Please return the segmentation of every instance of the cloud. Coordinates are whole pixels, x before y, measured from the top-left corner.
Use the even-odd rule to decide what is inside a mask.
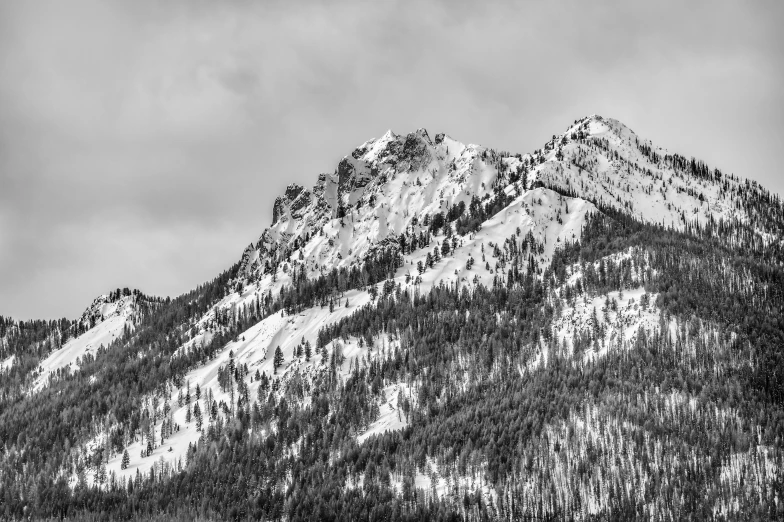
[[[777,51],[784,43],[775,24],[780,5],[749,5],[725,2],[634,5],[603,2],[558,4],[437,2],[312,3],[186,0],[133,2],[78,0],[0,3],[0,313],[26,317],[76,316],[95,295],[118,286],[136,286],[149,293],[175,294],[191,288],[229,266],[268,223],[275,195],[293,180],[310,186],[319,172],[329,171],[355,146],[391,128],[402,133],[421,126],[471,142],[522,152],[535,148],[574,119],[593,112],[621,119],[641,134],[682,153],[696,155],[725,170],[755,178],[782,192],[774,158],[782,122],[782,68]]]

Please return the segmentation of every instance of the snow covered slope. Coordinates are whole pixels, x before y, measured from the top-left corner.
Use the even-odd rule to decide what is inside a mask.
[[[278,379],[283,383],[300,378],[306,385],[301,401],[307,404],[309,384],[318,375],[326,371],[334,353],[341,353],[343,361],[338,367],[339,376],[344,379],[359,359],[369,360],[383,355],[394,346],[380,342],[374,347],[363,345],[356,339],[328,343],[327,357],[315,352],[309,361],[304,355],[296,356],[294,350],[304,340],[314,343],[318,329],[329,323],[349,315],[369,301],[351,291],[347,297],[355,302],[353,306],[336,308],[331,314],[327,308],[314,307],[301,314],[286,317],[281,311],[269,316],[241,334],[236,341],[228,342],[216,356],[204,365],[195,368],[184,377],[183,381],[189,383],[191,395],[199,387],[203,399],[200,408],[202,412],[208,411],[206,397],[210,397],[219,404],[232,404],[232,392],[222,389],[219,382],[219,367],[227,368],[232,360],[235,366],[247,366],[249,372],[245,380],[251,402],[258,397],[260,382],[254,378],[257,372],[273,380]],[[158,407],[158,418],[164,419],[164,403],[171,407],[170,420],[179,427],[160,444],[162,422],[157,425],[156,445],[150,455],[141,454],[148,442],[140,438],[130,442],[127,447],[129,458],[128,467],[122,468],[122,454],[115,454],[110,457],[106,466],[107,473],[120,478],[133,477],[136,472],[146,473],[154,466],[169,465],[175,469],[185,464],[186,454],[190,444],[195,444],[202,434],[197,428],[195,418],[188,422],[187,410],[194,407],[195,402],[179,405],[178,398],[182,389],[172,389]],[[397,394],[401,392],[410,393],[404,384],[388,387],[389,402],[384,405],[384,416],[365,433],[364,437],[390,429],[399,429],[407,424],[397,418]],[[87,452],[91,453],[103,443],[106,437],[103,433],[86,444]],[[282,367],[275,369],[273,353],[280,346],[284,355]],[[204,413],[204,430],[211,421]],[[88,477],[93,482],[97,470],[92,470]],[[152,399],[143,408],[152,410]],[[235,391],[235,401],[240,391]]]
[[[517,172],[522,166],[521,157],[475,145],[464,145],[440,133],[432,140],[424,129],[403,136],[388,132],[381,138],[364,143],[341,161],[334,173],[320,175],[317,183],[310,191],[298,185],[289,185],[284,196],[275,200],[272,225],[264,231],[256,244],[248,247],[243,255],[241,273],[251,279],[269,271],[278,262],[284,262],[292,256],[302,262],[309,276],[320,272],[322,267],[329,269],[353,264],[362,259],[372,248],[408,230],[417,233],[425,228],[423,224],[425,215],[444,212],[457,203],[469,204],[474,195],[480,199],[490,195],[503,180],[506,172]]]
[[[69,372],[79,368],[80,359],[88,354],[95,356],[99,348],[108,346],[122,335],[125,327],[133,325],[137,308],[137,294],[123,296],[113,300],[108,295],[102,295],[95,299],[82,315],[78,323],[89,329],[83,333],[72,339],[41,362],[39,375],[33,386],[33,391],[37,391],[44,387],[48,381],[50,375],[58,370],[67,368]]]
[[[620,121],[595,115],[578,120],[563,133],[555,136],[533,155],[533,167],[528,179],[529,183],[539,183],[594,202],[602,206],[613,207],[647,222],[658,223],[683,231],[687,223],[705,225],[710,221],[751,225],[766,239],[771,238],[771,230],[752,216],[741,200],[759,196],[763,190],[754,182],[749,182],[707,167],[704,163],[672,153],[637,135]]]

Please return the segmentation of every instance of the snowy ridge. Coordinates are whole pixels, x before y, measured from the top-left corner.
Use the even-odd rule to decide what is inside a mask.
[[[633,131],[617,120],[594,115],[578,120],[563,133],[554,137],[534,154],[536,164],[528,178],[531,183],[537,182],[628,213],[645,222],[658,223],[683,231],[687,223],[704,225],[710,221],[738,222],[748,224],[751,218],[738,202],[742,189],[751,187],[756,190],[756,183],[743,183],[739,178],[720,174],[715,170],[705,169],[702,176],[695,176],[689,169],[690,161],[683,165],[684,158],[673,154],[636,135]],[[770,230],[758,227],[757,232],[765,238],[770,238]]]
[[[101,295],[86,309],[79,320],[79,324],[83,324],[89,327],[87,331],[69,341],[60,348],[54,351],[40,363],[40,372],[32,387],[32,391],[38,391],[44,387],[48,381],[50,375],[62,369],[66,369],[70,372],[79,369],[81,358],[88,354],[94,356],[101,347],[105,348],[121,336],[125,328],[134,324],[137,307],[137,295],[127,295],[112,301],[109,295]]]
[[[365,142],[342,159],[332,174],[321,174],[312,190],[293,184],[275,202],[271,227],[266,228],[256,243],[248,246],[240,259],[240,275],[244,284],[255,282],[269,274],[285,275],[280,269],[296,262],[310,278],[335,268],[361,265],[368,254],[384,244],[393,246],[400,234],[426,231],[425,218],[446,211],[460,203],[468,206],[474,197],[484,202],[499,190],[518,196],[537,186],[549,187],[560,193],[626,212],[646,222],[656,223],[682,230],[688,225],[714,223],[752,223],[763,240],[770,241],[772,232],[750,217],[740,202],[741,195],[757,189],[757,185],[708,169],[704,164],[689,162],[645,140],[618,121],[595,115],[580,119],[532,154],[512,154],[473,144],[465,145],[441,133],[432,138],[424,128],[402,136],[389,131],[380,138]],[[689,170],[693,164],[697,174]]]
[[[269,271],[276,261],[286,261],[292,255],[301,256],[309,277],[320,272],[321,266],[328,269],[351,265],[362,260],[372,247],[409,229],[418,233],[423,227],[421,221],[425,215],[443,211],[460,202],[468,204],[473,196],[481,198],[492,193],[500,172],[522,169],[521,157],[502,154],[478,145],[464,145],[440,133],[432,141],[424,128],[404,136],[388,132],[382,138],[366,142],[341,161],[334,173],[320,175],[317,184],[309,191],[299,185],[289,185],[284,196],[275,199],[272,225],[263,232],[256,245],[248,246],[241,260],[241,273],[251,280]]]

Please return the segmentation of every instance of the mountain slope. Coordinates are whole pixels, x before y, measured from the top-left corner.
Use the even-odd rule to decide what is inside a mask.
[[[67,371],[78,370],[82,357],[89,356],[95,357],[99,350],[107,348],[124,334],[128,328],[132,328],[138,317],[139,311],[137,307],[138,292],[129,295],[119,296],[115,298],[108,295],[102,295],[95,299],[76,323],[77,327],[87,328],[82,334],[75,337],[53,352],[40,363],[40,374],[33,386],[34,391],[40,390],[46,383],[51,373],[58,374],[63,370]]]
[[[638,136],[630,129],[616,120],[594,115],[577,121],[562,134],[555,136],[538,150],[530,178],[546,186],[625,212],[642,221],[657,223],[683,231],[689,224],[705,227],[709,224],[719,227],[724,223],[747,225],[764,242],[781,241],[781,216],[774,215],[781,202],[757,184],[710,168],[701,161],[671,153]],[[759,209],[758,202],[770,203],[767,208]],[[772,220],[765,211],[774,211]]]
[[[186,295],[140,307],[140,294],[99,297],[75,324],[75,337],[40,361],[41,372],[4,386],[0,408],[0,438],[7,448],[0,461],[0,485],[11,493],[0,505],[12,517],[22,513],[30,497],[35,516],[78,516],[104,509],[141,516],[163,513],[194,518],[385,519],[658,518],[773,518],[784,513],[784,380],[784,343],[783,205],[762,187],[656,147],[615,120],[592,116],[578,120],[530,155],[502,152],[420,130],[403,136],[389,132],[356,148],[310,189],[293,184],[275,201],[271,224],[226,273]]]
[[[342,160],[333,174],[320,175],[317,184],[309,191],[297,185],[289,186],[284,196],[275,200],[272,225],[263,232],[256,245],[248,248],[243,255],[241,273],[251,276],[270,270],[268,265],[289,260],[292,253],[301,251],[306,272],[310,276],[325,264],[332,269],[351,265],[388,240],[396,241],[398,235],[410,230],[417,234],[426,228],[425,216],[442,212],[459,203],[470,204],[472,197],[482,198],[492,195],[495,188],[504,186],[505,173],[521,168],[520,158],[475,145],[466,146],[443,135],[437,135],[433,141],[425,130],[421,129],[405,136],[399,136],[389,131],[381,138],[364,143]]]

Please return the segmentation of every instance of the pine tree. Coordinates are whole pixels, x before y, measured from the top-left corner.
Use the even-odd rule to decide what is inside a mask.
[[[281,349],[280,346],[277,346],[274,354],[273,365],[275,374],[278,368],[278,367],[283,366],[282,365],[284,361],[284,357]]]
[[[126,448],[123,453],[123,454],[121,462],[121,469],[127,469],[129,465],[130,461],[129,455],[127,449],[128,448]]]
[[[106,466],[105,462],[101,462],[96,474],[96,480],[98,484],[103,484],[106,480],[107,477],[106,472],[107,474]]]
[[[268,387],[268,383],[266,380],[266,375],[265,377],[262,381],[257,389],[257,402],[262,403],[266,397],[266,391]]]
[[[196,425],[197,431],[201,431],[202,425],[202,416],[200,407],[198,402],[196,402],[194,406],[194,414],[196,421]]]

